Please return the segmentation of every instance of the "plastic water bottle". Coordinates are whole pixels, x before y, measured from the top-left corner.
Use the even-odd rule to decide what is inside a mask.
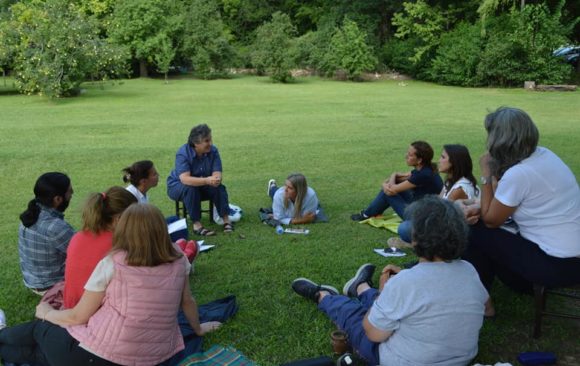
[[[280,235],[284,233],[284,227],[283,229],[282,225],[277,225],[275,229],[276,233]]]

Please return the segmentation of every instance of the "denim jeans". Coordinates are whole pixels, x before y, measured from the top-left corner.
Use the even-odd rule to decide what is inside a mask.
[[[323,298],[318,306],[319,310],[323,311],[338,327],[346,332],[348,336],[348,341],[355,352],[359,355],[370,365],[379,365],[379,343],[372,342],[367,337],[363,327],[363,323],[364,317],[374,302],[379,293],[377,289],[371,288],[358,295],[358,299],[352,299],[342,295],[328,295]]]
[[[381,215],[387,208],[392,207],[395,212],[404,220],[404,213],[405,209],[413,200],[413,195],[412,191],[405,191],[395,195],[391,196],[387,195],[381,190],[369,206],[363,212],[367,217]]]
[[[399,225],[398,230],[398,234],[403,241],[410,243],[412,240],[412,222],[409,220],[405,220]]]
[[[201,201],[211,199],[214,205],[221,218],[229,214],[229,204],[227,191],[225,186],[221,185],[217,187],[209,186],[192,186],[184,185],[179,182],[174,182],[170,183],[168,178],[167,193],[170,198],[175,201],[179,200],[183,201],[187,211],[194,223],[201,220]]]

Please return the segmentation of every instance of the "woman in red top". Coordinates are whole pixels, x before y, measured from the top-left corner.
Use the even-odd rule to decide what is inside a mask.
[[[115,186],[102,193],[92,193],[85,202],[82,214],[82,231],[77,232],[72,238],[68,247],[65,268],[64,301],[64,309],[73,308],[79,301],[84,291],[84,286],[97,264],[112,248],[113,231],[120,216],[126,208],[137,201],[134,195],[122,187]]]

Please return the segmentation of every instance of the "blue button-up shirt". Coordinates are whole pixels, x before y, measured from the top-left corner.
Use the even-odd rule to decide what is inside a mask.
[[[211,176],[214,171],[222,172],[222,164],[218,149],[214,146],[212,146],[210,152],[199,156],[196,154],[195,149],[188,144],[182,145],[176,153],[175,166],[169,176],[168,183],[177,181],[178,183],[180,181],[179,176],[185,172],[189,172],[192,177],[206,177]]]
[[[25,285],[30,288],[39,289],[45,289],[64,279],[64,273],[67,249],[71,238],[74,234],[74,230],[71,225],[64,221],[64,214],[58,210],[40,205],[41,211],[38,220],[35,224],[27,228],[21,223],[19,229],[19,236],[18,240],[20,261],[20,265]]]

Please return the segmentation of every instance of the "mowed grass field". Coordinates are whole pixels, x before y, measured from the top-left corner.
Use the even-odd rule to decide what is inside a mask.
[[[207,241],[218,246],[198,258],[190,281],[199,304],[234,293],[241,307],[236,317],[205,339],[207,344],[232,345],[261,365],[274,365],[297,359],[331,354],[329,333],[335,326],[312,304],[294,294],[289,285],[294,278],[302,276],[341,288],[361,264],[371,262],[380,268],[389,263],[401,264],[415,258],[410,254],[405,258],[385,259],[373,253],[372,249],[384,246],[391,232],[351,222],[349,216],[367,205],[378,191],[381,183],[391,172],[407,170],[403,157],[410,142],[421,139],[431,142],[437,159],[444,143],[463,143],[470,148],[479,177],[478,159],[486,147],[483,119],[487,111],[505,105],[526,109],[540,129],[540,144],[553,150],[567,163],[578,179],[580,172],[580,92],[546,93],[509,89],[474,89],[447,87],[412,81],[400,84],[396,81],[352,83],[306,78],[289,85],[273,84],[267,78],[246,77],[223,80],[172,79],[168,85],[157,79],[128,80],[117,86],[86,85],[81,97],[51,101],[41,97],[18,95],[0,80],[0,174],[2,178],[0,220],[0,308],[5,309],[10,326],[32,319],[38,298],[24,287],[19,267],[17,245],[18,217],[33,196],[32,189],[37,176],[46,171],[63,171],[71,177],[75,193],[65,218],[78,229],[82,204],[87,194],[121,184],[121,169],[137,160],[152,159],[161,175],[159,186],[150,191],[150,200],[168,216],[174,214],[174,203],[167,198],[165,180],[173,165],[176,151],[186,140],[192,126],[205,122],[212,128],[215,145],[220,149],[230,201],[244,208],[244,216],[233,235],[219,234]],[[518,295],[496,283],[493,293],[498,313],[497,320],[485,323],[481,333],[478,363],[515,362],[519,351],[554,351],[563,364],[580,364],[580,327],[577,323],[548,318],[544,323],[544,335],[539,341],[531,338],[533,310],[531,297]],[[267,179],[276,178],[281,184],[290,172],[303,172],[316,191],[331,222],[312,225],[310,235],[277,235],[272,228],[260,223],[257,210],[270,204],[266,191]]]

